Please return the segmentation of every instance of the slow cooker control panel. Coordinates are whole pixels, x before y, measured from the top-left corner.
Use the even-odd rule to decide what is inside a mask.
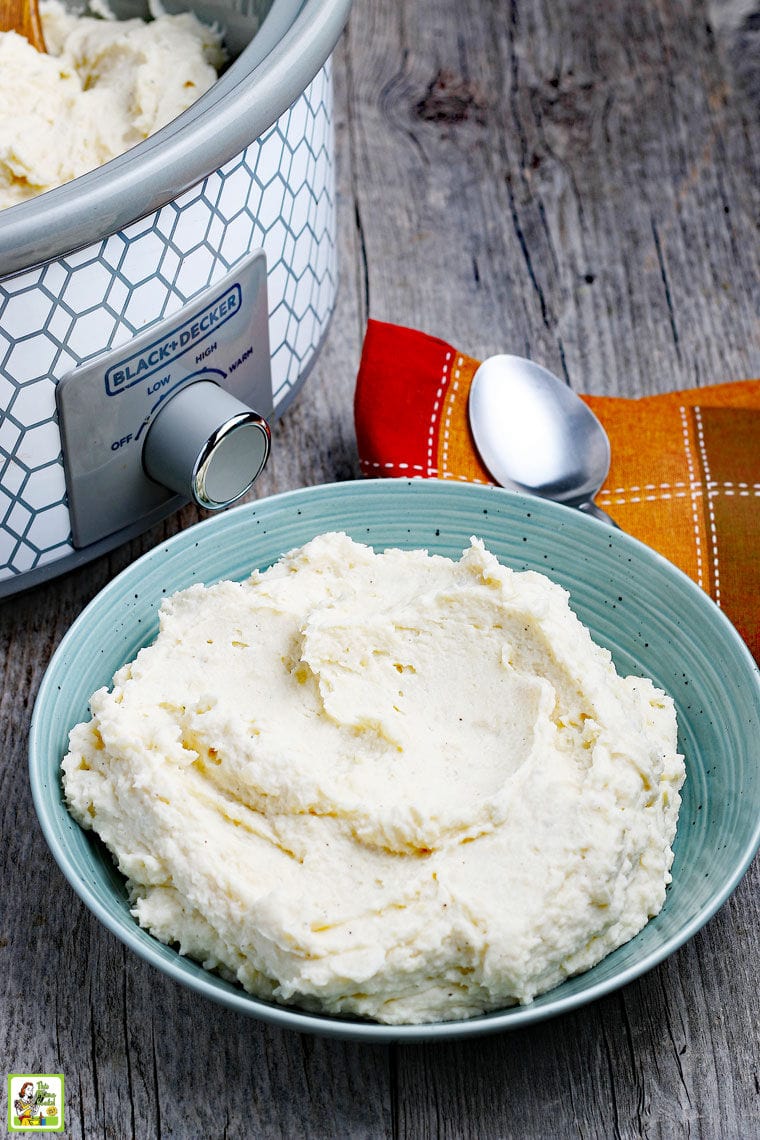
[[[269,341],[265,254],[258,249],[226,276],[166,320],[153,325],[128,342],[77,367],[57,384],[57,399],[74,546],[85,547],[143,519],[149,523],[191,498],[209,510],[225,507],[246,492],[266,462],[269,451],[269,429],[266,421],[273,409]]]

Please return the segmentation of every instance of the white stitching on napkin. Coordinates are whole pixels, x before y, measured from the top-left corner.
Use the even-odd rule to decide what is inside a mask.
[[[602,489],[596,497],[604,498],[608,504],[623,504],[631,502],[668,500],[674,498],[687,498],[687,491],[681,491],[672,493],[667,492],[641,497],[626,497],[629,493],[641,489],[635,486],[628,488],[620,487],[612,489]],[[760,497],[760,484],[733,483],[710,481],[707,493],[711,498],[722,495],[736,495],[746,497]],[[697,480],[690,486],[690,493],[696,493],[698,498],[702,493],[702,483]],[[674,486],[688,486],[685,484],[674,484]],[[664,488],[669,484],[661,484]],[[738,488],[752,488],[735,490]]]
[[[702,545],[700,531],[700,520],[697,500],[701,492],[697,490],[696,471],[691,446],[687,411],[684,406],[680,406],[679,411],[681,418],[685,451],[686,455],[691,493],[692,515],[695,536],[697,567],[697,582],[704,589],[702,554]]]
[[[379,470],[413,472],[418,474],[412,474],[412,478],[421,478],[430,475],[446,479],[471,483],[476,483],[486,486],[493,486],[488,481],[477,478],[469,478],[465,475],[457,474],[453,472],[439,472],[437,468],[428,468],[418,464],[414,465],[394,461],[381,462],[360,458],[360,466],[366,470]]]
[[[716,524],[712,489],[718,485],[710,479],[709,462],[705,442],[700,406],[694,406],[694,413],[700,454],[707,484],[707,501],[713,558],[714,592],[714,599],[717,605],[720,606],[720,574]]]
[[[446,412],[443,425],[442,470],[442,475],[445,479],[448,475],[448,460],[450,431],[453,406],[456,400],[459,387],[460,369],[464,359],[460,355],[457,359],[455,368],[446,398]]]
[[[389,461],[385,462],[375,461],[369,460],[365,458],[361,458],[360,463],[363,468],[377,470],[381,469],[386,470],[402,470],[418,472],[425,472],[430,470],[422,465],[416,464],[412,465],[405,463]],[[437,474],[437,469],[431,469],[433,474]]]
[[[437,469],[434,465],[435,441],[435,431],[442,395],[445,388],[451,353],[447,351],[442,371],[441,382],[435,396],[428,433],[428,445],[427,452],[428,474],[431,475],[437,474]]]
[[[643,489],[648,491],[657,490],[669,490],[674,487],[685,488],[690,485],[682,481],[677,481],[673,483],[667,482],[663,482],[659,484],[646,484],[643,488],[639,485],[632,485],[628,488],[622,487],[606,489],[600,492],[602,495],[625,494],[631,492],[638,492]]]

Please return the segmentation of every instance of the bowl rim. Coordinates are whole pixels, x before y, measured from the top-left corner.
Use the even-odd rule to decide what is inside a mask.
[[[514,1006],[468,1019],[408,1025],[392,1025],[337,1015],[310,1012],[260,999],[229,982],[229,991],[210,984],[215,975],[197,975],[187,971],[184,958],[178,953],[169,961],[158,952],[168,948],[143,930],[151,941],[139,941],[134,930],[110,915],[71,866],[43,800],[45,782],[41,779],[40,726],[49,691],[55,686],[55,667],[90,614],[108,603],[109,594],[119,592],[120,583],[140,580],[142,569],[204,534],[263,507],[266,513],[289,508],[318,495],[342,497],[377,493],[439,495],[503,496],[529,506],[532,517],[548,512],[548,521],[566,519],[571,508],[494,486],[403,478],[353,480],[315,485],[278,493],[231,509],[181,530],[128,565],[96,594],[67,629],[48,663],[35,700],[29,731],[29,773],[35,812],[47,843],[61,871],[80,898],[106,928],[134,952],[174,980],[228,1008],[276,1026],[329,1037],[381,1043],[429,1041],[473,1037],[526,1026],[573,1011],[619,989],[650,971],[690,940],[732,895],[760,848],[760,815],[732,870],[693,917],[656,948],[614,975],[575,993],[558,997],[544,1005]],[[709,612],[746,666],[760,714],[760,671],[742,638],[724,613],[692,579],[659,553],[625,532],[615,531],[616,542],[635,548],[643,558],[652,560]],[[600,528],[607,534],[608,525],[580,512],[571,511],[581,530]],[[60,797],[59,816],[77,828]]]
[[[70,182],[0,211],[0,280],[83,249],[158,211],[243,150],[256,138],[263,134],[298,98],[328,59],[348,18],[352,0],[275,0],[250,44],[196,103],[153,135],[116,158]]]

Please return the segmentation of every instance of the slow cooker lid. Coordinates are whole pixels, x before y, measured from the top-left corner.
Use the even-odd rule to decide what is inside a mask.
[[[124,154],[72,182],[0,212],[0,276],[8,276],[59,257],[113,234],[141,217],[153,213],[216,170],[265,132],[302,92],[330,55],[348,17],[352,0],[273,0],[266,16],[250,44],[200,100],[166,127]],[[262,8],[261,0],[242,0],[253,14]],[[219,0],[219,7],[233,6],[236,0]]]

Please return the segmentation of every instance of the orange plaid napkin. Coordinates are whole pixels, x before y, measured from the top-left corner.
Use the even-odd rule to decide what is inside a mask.
[[[760,380],[750,380],[636,399],[589,396],[583,397],[607,429],[613,457],[608,479],[595,501],[627,531],[665,556],[707,591],[735,625],[760,662]],[[369,321],[355,393],[355,421],[361,467],[366,476],[413,476],[494,483],[475,450],[466,413],[469,386],[479,362],[439,339],[399,326]]]

